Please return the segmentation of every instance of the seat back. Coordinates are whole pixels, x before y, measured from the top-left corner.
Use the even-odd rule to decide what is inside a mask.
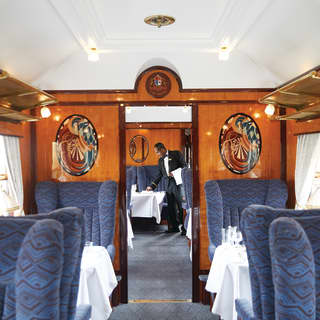
[[[280,217],[302,217],[309,216],[316,217],[320,216],[320,210],[299,210],[272,208],[272,207],[261,205],[251,205],[242,211],[241,228],[243,235],[244,242],[246,246],[249,264],[249,269],[251,285],[253,310],[256,318],[265,320],[268,319],[274,319],[274,288],[272,282],[272,274],[270,253],[269,246],[269,237],[268,230],[271,222]]]
[[[210,180],[205,183],[205,191],[207,207],[207,217],[208,231],[210,242],[216,246],[221,245],[221,228],[225,228],[229,226],[240,226],[241,214],[244,208],[245,208],[252,204],[267,205],[280,208],[284,208],[287,200],[287,188],[284,182],[276,179],[272,180],[250,179],[231,179],[227,180]],[[221,200],[222,202],[222,209],[221,206]]]
[[[184,167],[181,171],[182,184],[183,186],[185,197],[185,208],[187,212],[187,214],[185,220],[184,226],[186,230],[188,229],[188,225],[189,221],[190,213],[192,209],[192,203],[193,199],[192,198],[193,194],[192,192],[193,184],[193,180],[192,169]]]
[[[132,186],[135,185],[137,185],[137,167],[133,166],[127,166],[126,171],[126,206],[127,210],[130,209],[131,197]]]
[[[60,320],[60,287],[63,269],[63,226],[57,221],[47,219],[36,222],[29,230],[22,243],[17,259],[14,286],[15,284],[16,306],[16,319],[19,320],[37,319]]]
[[[144,166],[138,166],[137,169],[137,183],[138,191],[140,192],[144,190],[146,190],[147,186],[150,186],[152,182],[157,176],[159,172],[159,170],[158,165],[146,165]],[[159,183],[155,191],[166,191],[166,186],[167,182],[165,178],[162,178]]]
[[[115,216],[117,193],[117,183],[113,181],[109,180],[104,182],[72,182],[58,183],[47,181],[38,183],[36,187],[36,201],[38,208],[38,212],[45,213],[58,208],[70,207],[77,207],[84,210],[85,220],[85,235],[86,241],[91,241],[96,245],[101,245],[107,247],[113,243],[115,220]]]
[[[274,220],[271,224],[269,230],[269,236],[270,252],[272,267],[272,275],[275,294],[275,318],[296,319],[303,320],[316,319],[316,277],[313,251],[308,237],[303,229],[314,230],[314,225],[319,225],[320,217],[315,217],[307,218],[307,223],[302,222],[303,226],[294,219],[282,217]],[[315,246],[319,248],[319,236],[317,236],[316,242],[313,242]]]
[[[16,309],[23,315],[41,312],[41,304],[45,303],[45,299],[49,298],[49,306],[44,306],[43,313],[46,309],[52,317],[48,316],[42,319],[74,319],[80,271],[80,261],[84,244],[83,217],[82,209],[74,208],[67,208],[54,211],[49,215],[30,215],[26,217],[18,217],[14,218],[0,217],[0,232],[2,236],[0,243],[0,257],[1,265],[0,272],[1,292],[0,305],[1,319],[16,319]],[[19,266],[21,270],[15,271],[15,262],[19,259]],[[24,242],[24,251],[21,251],[18,259],[19,249]],[[58,314],[53,310],[58,303]],[[30,278],[26,280],[21,280],[26,274]],[[12,282],[16,271],[16,283]],[[21,315],[19,319],[28,319],[28,318]],[[64,262],[58,267],[59,260]],[[36,301],[40,299],[39,306]],[[58,289],[58,299],[57,296],[56,289]],[[21,297],[25,298],[17,302]],[[31,233],[26,236],[30,230]],[[43,318],[39,316],[34,318]],[[59,269],[60,273],[58,282]]]

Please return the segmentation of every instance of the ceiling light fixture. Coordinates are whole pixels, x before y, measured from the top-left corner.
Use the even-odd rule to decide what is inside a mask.
[[[144,21],[145,23],[151,25],[156,26],[159,28],[163,26],[167,26],[172,24],[175,22],[175,18],[165,15],[153,15],[145,18]]]
[[[40,111],[42,119],[43,118],[47,118],[51,116],[51,112],[49,108],[44,106],[43,106]]]
[[[265,109],[265,113],[269,116],[272,116],[275,112],[275,106],[272,104],[268,104]]]
[[[221,47],[220,45],[219,52],[219,60],[224,61],[228,60],[229,58],[230,49],[229,48],[227,45],[222,45]]]
[[[93,47],[89,49],[88,56],[88,61],[95,62],[99,60],[99,55],[96,48],[94,47]]]

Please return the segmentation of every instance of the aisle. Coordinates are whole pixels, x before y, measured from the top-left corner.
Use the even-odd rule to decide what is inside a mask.
[[[168,234],[164,233],[166,226],[147,223],[138,228],[136,224],[133,224],[135,237],[133,242],[134,250],[129,249],[128,258],[128,300],[146,299],[153,300],[181,300],[192,299],[192,264],[189,258],[189,251],[187,238],[179,233],[174,233]]]

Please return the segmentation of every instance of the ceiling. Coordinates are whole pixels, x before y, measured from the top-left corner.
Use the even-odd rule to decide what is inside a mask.
[[[5,70],[17,78],[43,90],[120,89],[132,89],[139,74],[148,67],[159,65],[171,68],[181,77],[183,88],[274,88],[304,72],[320,64],[320,42],[319,38],[320,22],[318,15],[320,11],[320,0],[223,0],[173,1],[119,0],[115,1],[97,0],[0,0],[1,21],[0,68]],[[165,14],[175,17],[176,21],[173,25],[159,28],[145,24],[144,18],[154,14]],[[225,61],[218,60],[218,48],[226,40],[231,50],[229,59]],[[101,56],[99,62],[88,62],[87,51],[94,43]]]

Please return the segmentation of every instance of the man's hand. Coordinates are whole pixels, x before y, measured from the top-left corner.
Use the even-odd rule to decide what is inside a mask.
[[[171,172],[170,171],[168,175],[171,177],[173,177],[173,173]]]
[[[146,190],[149,191],[153,191],[152,187],[148,186],[147,186]]]

